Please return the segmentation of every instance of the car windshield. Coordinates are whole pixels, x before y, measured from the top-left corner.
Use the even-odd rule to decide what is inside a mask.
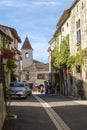
[[[16,83],[12,83],[11,82],[10,87],[24,87],[24,83],[18,83],[20,82]]]

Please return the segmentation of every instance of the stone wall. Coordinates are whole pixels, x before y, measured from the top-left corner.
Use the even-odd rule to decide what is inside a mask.
[[[71,25],[70,38],[70,51],[71,55],[75,55],[77,52],[78,45],[77,45],[76,30],[76,23],[80,18],[80,22],[81,36],[81,44],[80,44],[82,48],[83,49],[87,47],[87,0],[79,0],[81,1],[77,2],[77,4],[72,8],[70,17],[71,21]],[[82,74],[79,78],[76,72],[73,76],[79,79],[80,78],[82,78],[83,79],[84,93],[85,98],[87,99],[87,91],[86,87],[87,83],[87,79],[85,75],[86,75],[86,73],[87,65],[86,67],[84,65],[82,69]]]
[[[77,51],[78,46],[77,45],[76,30],[76,23],[80,18],[80,22],[81,34],[81,45],[82,49],[86,47],[87,47],[87,30],[86,32],[87,28],[87,13],[86,0],[83,1],[83,3],[82,2],[81,0],[80,0],[71,11],[70,20],[71,18],[71,25],[70,38],[71,36],[70,43],[70,51],[71,55],[75,55]],[[83,9],[82,7],[82,3],[83,5]]]
[[[0,130],[2,130],[3,125],[6,115],[6,111],[5,104],[3,90],[3,86],[1,82],[0,84]]]

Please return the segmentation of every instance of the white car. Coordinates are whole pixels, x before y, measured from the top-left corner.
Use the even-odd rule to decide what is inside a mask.
[[[28,84],[24,82],[14,82],[10,83],[9,87],[11,88],[12,92],[12,97],[15,98],[25,98],[29,95],[31,94],[31,89],[30,89]]]

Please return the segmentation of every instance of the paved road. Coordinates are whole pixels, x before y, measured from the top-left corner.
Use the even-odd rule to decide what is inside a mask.
[[[3,130],[57,130],[55,126],[52,122],[51,120],[44,109],[36,99],[31,95],[32,96],[29,96],[27,100],[14,100],[12,103],[11,109],[10,112],[12,114],[17,115],[17,119],[10,119],[6,120],[5,124],[4,125]]]
[[[80,100],[76,100],[69,97],[60,96],[56,95],[48,95],[50,96],[39,95],[39,97],[48,103],[59,116],[66,124],[71,130],[87,130],[87,101]]]
[[[33,95],[29,96],[27,100],[13,100],[11,108],[10,113],[17,115],[17,119],[10,119],[6,120],[5,124],[4,125],[3,130],[40,130],[71,130],[87,130],[87,108],[86,103],[82,101],[82,103],[81,102],[80,100],[75,100],[69,97],[65,97],[56,95],[42,95],[39,94],[32,96]],[[83,102],[84,104],[83,106],[82,104]]]

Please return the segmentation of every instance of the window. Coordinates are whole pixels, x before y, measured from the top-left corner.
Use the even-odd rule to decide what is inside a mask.
[[[78,11],[78,5],[77,7],[77,13]]]
[[[62,31],[64,31],[64,27],[63,26]]]
[[[69,25],[67,21],[67,23],[67,28]]]
[[[81,28],[80,23],[80,18],[76,23],[76,36],[77,44],[81,44],[81,29],[80,26]]]
[[[84,9],[84,3],[82,1],[82,9]]]
[[[29,57],[29,53],[27,51],[25,54],[25,58],[28,58]]]
[[[37,79],[45,79],[45,75],[43,74],[37,74]]]
[[[26,76],[26,80],[29,80],[29,72],[27,72]]]

